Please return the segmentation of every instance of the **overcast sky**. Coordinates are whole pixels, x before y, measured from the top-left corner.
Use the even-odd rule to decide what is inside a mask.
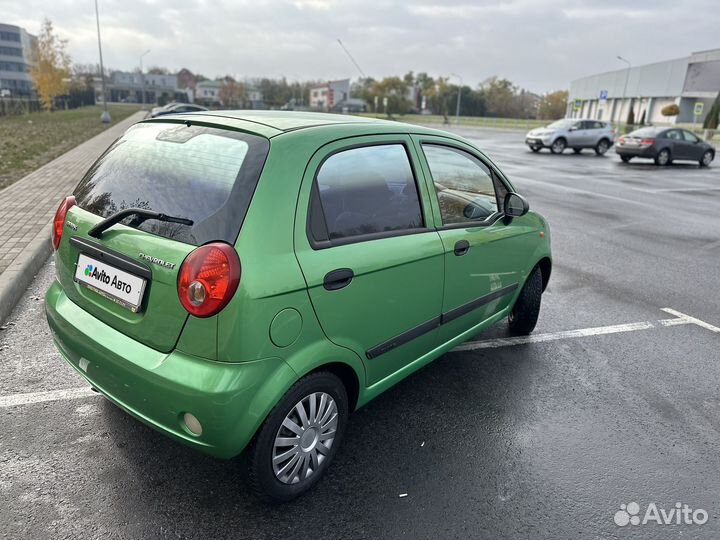
[[[638,64],[685,56],[694,51],[720,47],[720,16],[716,0],[635,1],[597,0],[494,0],[470,2],[429,0],[169,0],[99,0],[105,66],[128,71],[138,66],[140,53],[150,48],[144,66],[160,65],[175,70],[185,67],[210,77],[227,73],[240,78],[285,75],[289,80],[358,77],[358,73],[336,41],[340,37],[366,73],[375,78],[412,71],[443,75],[457,73],[472,87],[491,75],[506,77],[535,92],[566,88],[573,78],[624,67],[615,57],[619,54]],[[97,63],[97,47],[93,0],[1,0],[0,21],[19,25],[36,34],[43,16],[52,19],[59,33],[69,40],[68,49],[75,63]]]

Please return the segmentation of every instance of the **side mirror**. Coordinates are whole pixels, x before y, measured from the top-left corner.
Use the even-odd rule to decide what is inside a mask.
[[[504,206],[505,222],[510,223],[513,218],[522,216],[528,213],[529,209],[529,204],[525,198],[516,193],[511,192],[506,194],[504,201]]]
[[[571,126],[570,128],[569,126],[569,131],[574,131],[578,129],[577,126]]]

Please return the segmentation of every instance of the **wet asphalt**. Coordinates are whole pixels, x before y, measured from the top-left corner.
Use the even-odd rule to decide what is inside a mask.
[[[341,450],[325,478],[310,494],[285,506],[264,506],[247,493],[235,462],[218,461],[174,443],[136,421],[99,396],[0,408],[0,538],[535,538],[717,538],[720,534],[720,334],[693,324],[636,331],[447,354],[354,414]],[[467,129],[457,130],[473,140],[495,160],[535,208],[548,218],[552,231],[554,267],[536,334],[671,318],[661,308],[671,308],[720,327],[720,163],[706,170],[690,163],[660,169],[648,163],[622,164],[613,151],[601,158],[588,150],[579,155],[532,154],[522,143],[522,132]],[[42,296],[54,277],[51,262],[40,267],[35,281],[0,333],[0,396],[85,386],[54,350],[44,317]],[[641,519],[651,502],[668,512],[677,502],[707,511],[707,523],[616,525],[612,516],[631,501],[639,503]],[[506,324],[499,324],[477,339],[507,336]]]

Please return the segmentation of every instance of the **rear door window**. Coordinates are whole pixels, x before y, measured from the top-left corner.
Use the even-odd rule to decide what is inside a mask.
[[[311,232],[316,241],[339,241],[364,238],[385,233],[399,233],[424,227],[422,213],[417,186],[406,148],[403,144],[385,144],[344,150],[333,154],[324,161],[317,174],[311,206]]]
[[[81,181],[74,193],[79,207],[106,219],[121,209],[138,208],[193,220],[191,226],[130,216],[122,223],[150,233],[195,245],[219,239],[234,244],[258,181],[269,147],[269,141],[261,137],[215,128],[173,123],[141,123],[133,127],[114,143],[92,167]]]

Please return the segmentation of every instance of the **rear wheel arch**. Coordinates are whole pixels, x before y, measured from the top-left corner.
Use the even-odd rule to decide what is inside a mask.
[[[319,372],[328,372],[333,374],[340,379],[344,386],[348,396],[348,412],[354,411],[359,397],[360,387],[360,381],[356,372],[350,365],[342,362],[331,362],[329,363],[320,365],[302,376],[303,377]]]
[[[549,257],[544,257],[535,265],[540,268],[542,279],[542,290],[545,291],[547,287],[551,275],[552,267],[552,263]]]

